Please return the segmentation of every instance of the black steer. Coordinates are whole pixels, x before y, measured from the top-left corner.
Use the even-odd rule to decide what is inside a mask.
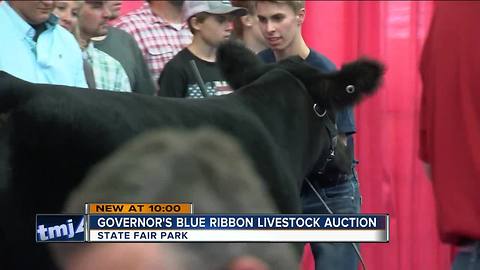
[[[2,122],[0,147],[7,151],[6,156],[1,162],[5,170],[0,176],[7,177],[9,198],[8,205],[12,210],[9,227],[22,234],[19,243],[34,243],[35,213],[60,213],[65,197],[82,179],[90,167],[105,157],[126,141],[147,130],[167,127],[190,129],[206,125],[213,126],[236,138],[253,162],[258,173],[265,181],[281,211],[285,213],[299,212],[299,188],[302,180],[320,158],[327,157],[331,142],[326,126],[327,117],[319,117],[325,109],[332,120],[335,110],[359,101],[366,94],[370,94],[375,90],[383,72],[382,66],[374,61],[362,60],[348,64],[338,72],[326,75],[296,58],[286,60],[278,64],[262,65],[251,52],[236,44],[226,44],[219,49],[218,59],[226,78],[237,91],[229,95],[209,98],[200,100],[150,97],[141,95],[89,90],[70,87],[29,83],[15,78],[4,72],[0,72],[0,111],[6,120]],[[38,259],[23,261],[28,265],[38,265]],[[315,103],[319,105],[317,112],[312,109]]]

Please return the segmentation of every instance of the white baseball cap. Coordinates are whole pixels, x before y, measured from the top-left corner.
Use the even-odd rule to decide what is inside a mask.
[[[242,16],[247,15],[247,9],[240,7],[232,7],[230,1],[220,0],[216,1],[190,1],[186,0],[183,5],[183,19],[186,21],[191,17],[199,13],[204,12],[211,14],[231,14],[235,16]]]

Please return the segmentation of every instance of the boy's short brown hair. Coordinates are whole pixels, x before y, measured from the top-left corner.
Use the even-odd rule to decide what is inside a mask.
[[[269,2],[279,4],[284,4],[290,7],[295,13],[299,12],[302,8],[305,8],[305,2],[304,0],[292,1],[285,1],[267,0],[263,0],[261,1],[255,1],[255,7],[258,2]]]

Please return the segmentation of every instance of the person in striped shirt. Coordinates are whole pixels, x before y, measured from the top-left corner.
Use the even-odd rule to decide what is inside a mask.
[[[108,30],[108,22],[111,15],[108,7],[105,1],[92,1],[86,0],[81,6],[78,15],[78,23],[76,35],[82,49],[84,58],[92,66],[96,90],[97,89],[125,92],[131,92],[131,86],[127,75],[121,64],[111,56],[95,48],[91,40],[93,37],[105,35]]]
[[[142,7],[125,15],[120,17],[114,26],[123,30],[132,35],[137,42],[142,52],[152,77],[153,81],[157,81],[166,63],[170,61],[177,53],[191,43],[192,39],[192,34],[182,16],[183,1],[146,1]]]

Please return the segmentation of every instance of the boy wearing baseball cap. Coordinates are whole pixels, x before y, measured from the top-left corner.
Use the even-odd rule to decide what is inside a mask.
[[[232,21],[234,17],[246,15],[247,9],[236,7],[232,7],[229,1],[185,1],[184,5],[183,15],[188,24],[189,28],[193,35],[193,39],[191,44],[181,51],[171,60],[167,63],[158,80],[160,96],[176,97],[199,98],[216,95],[229,94],[231,90],[225,81],[216,64],[216,50],[221,43],[229,39],[233,29]],[[199,71],[201,79],[195,73],[196,68]]]

